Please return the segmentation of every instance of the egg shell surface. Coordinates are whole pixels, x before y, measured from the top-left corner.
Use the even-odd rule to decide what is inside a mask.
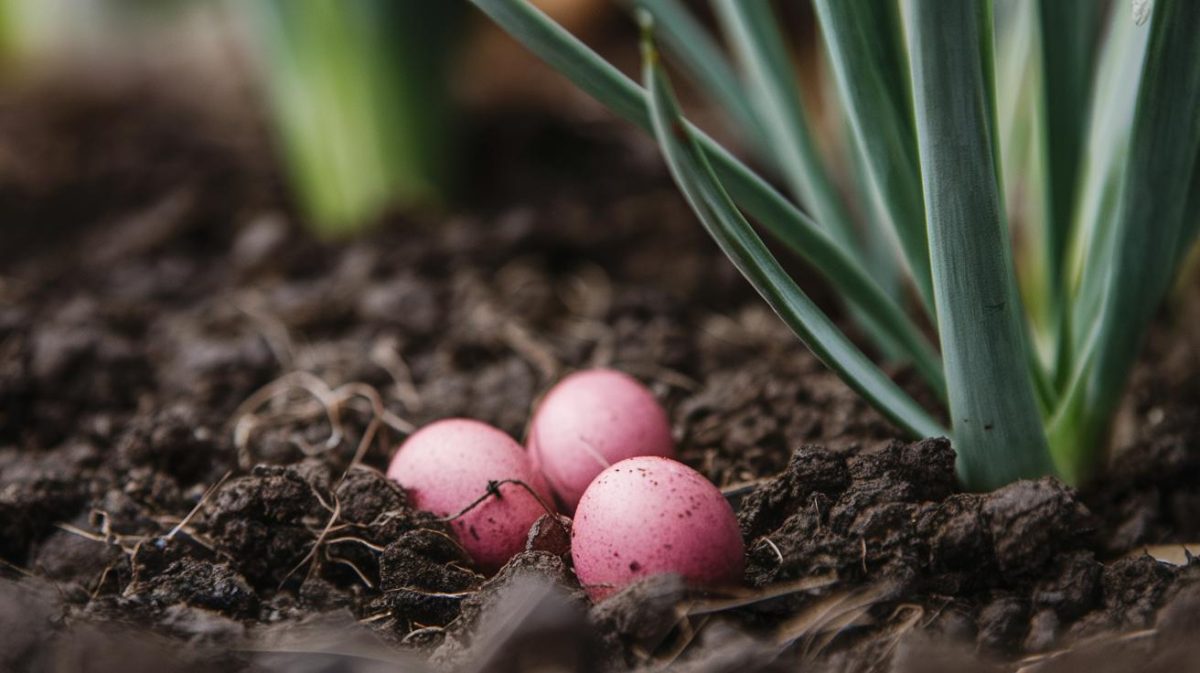
[[[639,456],[674,457],[675,451],[668,416],[652,393],[631,376],[615,370],[594,369],[572,373],[554,386],[539,405],[532,420],[527,443],[535,468],[540,470],[566,510],[573,511],[591,481],[609,466],[628,458]]]
[[[744,545],[734,512],[719,490],[700,473],[676,461],[660,457],[637,457],[617,463],[600,474],[584,493],[575,514],[572,539],[572,555],[577,577],[593,599],[602,599],[642,577],[664,573],[676,573],[695,586],[733,585],[741,581],[744,568]]]
[[[553,506],[544,480],[533,467],[524,448],[501,430],[477,421],[466,419],[445,419],[426,426],[406,439],[392,459],[386,475],[404,488],[415,507],[442,516],[455,515],[485,494],[491,481],[520,480],[534,489],[548,506]],[[507,483],[499,486],[500,497],[490,497],[451,522],[460,542],[481,569],[491,573],[523,549],[530,526],[546,511],[533,495],[519,484]]]

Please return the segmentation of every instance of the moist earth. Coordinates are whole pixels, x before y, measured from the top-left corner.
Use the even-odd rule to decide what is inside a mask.
[[[989,494],[963,493],[954,478],[954,452],[944,439],[910,443],[823,368],[758,301],[693,222],[648,142],[616,123],[571,121],[539,109],[491,109],[471,119],[477,143],[466,207],[453,213],[394,214],[367,237],[340,243],[315,240],[297,226],[259,128],[132,83],[139,97],[130,105],[129,90],[26,92],[0,109],[0,144],[13,150],[0,167],[0,218],[14,223],[0,260],[0,670],[52,671],[84,661],[94,671],[374,670],[369,665],[519,671],[554,665],[572,670],[673,669],[684,670],[901,670],[1179,670],[1188,660],[1200,612],[1199,566],[1187,555],[1168,563],[1155,558],[1200,538],[1197,352],[1186,328],[1194,287],[1161,316],[1133,382],[1107,475],[1079,492],[1053,479],[1019,482]],[[567,523],[546,516],[534,527],[526,550],[491,578],[478,574],[443,520],[415,509],[381,471],[404,433],[433,419],[463,414],[520,436],[536,398],[567,371],[588,366],[619,367],[646,382],[669,410],[683,459],[725,490],[737,509],[748,555],[743,590],[699,593],[671,575],[645,580],[597,605],[590,604],[571,573]],[[801,281],[835,314],[837,304],[800,270]],[[916,396],[928,397],[908,371],[893,372]]]

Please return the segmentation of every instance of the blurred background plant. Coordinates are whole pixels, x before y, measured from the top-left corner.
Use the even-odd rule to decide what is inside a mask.
[[[165,18],[174,16],[197,0],[0,0],[0,76],[9,77],[40,71],[48,65],[81,54],[112,50],[113,45],[153,32]]]
[[[449,69],[462,28],[464,3],[421,0],[261,0],[232,4],[248,13],[260,52],[274,124],[299,204],[318,233],[329,235],[348,234],[373,221],[390,206],[400,204],[413,208],[441,203],[452,188],[455,152],[452,110],[447,86]]]
[[[220,86],[226,91],[250,81],[254,102],[264,113],[299,219],[319,236],[350,236],[383,220],[388,212],[439,208],[454,203],[463,172],[462,92],[455,90],[465,58],[471,58],[471,80],[500,79],[480,76],[497,50],[481,52],[479,47],[494,30],[479,21],[470,22],[465,2],[427,0],[0,0],[0,84],[12,86],[57,70],[72,69],[76,77],[101,79],[111,74],[111,62],[121,59],[141,67],[170,60],[201,43],[216,71],[194,83],[195,95]],[[538,5],[566,24],[581,30],[614,10],[604,0],[541,0]],[[483,90],[502,86],[495,81],[465,87]],[[505,53],[517,51],[502,43]]]

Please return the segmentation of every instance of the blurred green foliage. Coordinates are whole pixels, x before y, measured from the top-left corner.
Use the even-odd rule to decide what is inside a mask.
[[[296,197],[310,223],[322,235],[344,235],[369,224],[388,206],[420,206],[440,203],[449,189],[453,167],[452,118],[446,83],[456,35],[463,13],[463,3],[422,0],[262,0],[238,5],[250,9],[254,32],[263,48],[265,82],[276,127]]]
[[[111,49],[137,33],[155,31],[194,6],[224,14],[236,20],[213,25],[247,25],[251,49],[261,62],[262,83],[273,128],[295,198],[306,222],[321,235],[348,235],[373,222],[388,208],[433,206],[445,201],[453,183],[453,110],[449,100],[447,82],[466,3],[443,0],[0,0],[0,76],[26,72],[88,43]]]

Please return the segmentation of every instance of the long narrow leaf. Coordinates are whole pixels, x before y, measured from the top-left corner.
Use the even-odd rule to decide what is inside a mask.
[[[1033,343],[1031,354],[1037,361],[1033,371],[1039,386],[1039,399],[1049,403],[1056,396],[1049,365],[1054,359],[1060,323],[1049,287],[1048,268],[1043,255],[1045,236],[1044,162],[1041,150],[1043,131],[1040,116],[1042,93],[1040,78],[1040,59],[1036,53],[1037,4],[1029,0],[997,0],[995,7],[997,90],[1005,93],[998,98],[997,122],[1000,131],[1001,193],[1014,239],[1018,283]]]
[[[839,142],[847,148],[848,201],[859,220],[864,221],[867,234],[863,239],[863,260],[880,286],[892,297],[905,297],[909,279],[911,275],[905,263],[899,241],[891,227],[885,223],[889,222],[889,216],[884,210],[884,205],[870,178],[863,153],[857,149],[857,139],[847,120],[840,125]],[[825,95],[835,99],[837,93],[832,90]],[[932,314],[932,302],[928,306]],[[838,113],[844,119],[846,115]]]
[[[976,20],[982,79],[982,91],[985,113],[983,120],[990,142],[993,169],[992,173],[996,192],[997,220],[1004,235],[1008,239],[1006,202],[1002,197],[1005,191],[1003,179],[1004,169],[999,149],[1001,145],[1000,106],[997,98],[995,20],[994,0],[978,0]],[[1017,327],[1027,373],[1034,391],[1034,399],[1043,416],[1048,416],[1051,408],[1056,401],[1047,371],[1035,349],[1033,329],[1026,319],[1029,314],[1023,309],[1016,311],[1017,319],[1013,321]],[[1015,271],[1008,246],[1003,245],[1001,251],[1006,261],[1014,306],[1022,305]]]
[[[853,223],[831,179],[812,135],[794,71],[770,4],[764,1],[713,0],[713,5],[737,56],[748,83],[748,89],[756,101],[760,120],[775,153],[777,162],[794,195],[809,208],[818,223],[826,228],[836,241],[848,251],[862,250],[856,239]]]
[[[735,120],[756,150],[759,158],[769,164],[777,164],[778,157],[747,94],[732,67],[705,29],[679,0],[635,0],[638,8],[649,12],[658,27],[665,48],[683,68],[685,73],[712,102]],[[852,305],[848,307],[851,317],[877,345],[887,360],[911,360],[897,343],[887,326]],[[898,287],[895,264],[888,259],[886,264],[879,264],[877,256],[871,255],[872,262],[866,266],[877,283],[894,298],[900,295],[894,290]],[[862,241],[860,248],[866,253],[892,246],[890,241],[880,241],[878,236]],[[931,296],[926,306],[932,307]]]
[[[887,221],[895,232],[919,293],[929,307],[934,305],[920,173],[903,36],[897,5],[893,0],[816,0],[815,4],[839,89],[856,141],[858,152]]]
[[[1091,70],[1103,4],[1094,0],[1039,0],[1041,61],[1043,66],[1042,95],[1045,155],[1048,172],[1048,203],[1044,245],[1050,291],[1056,295],[1061,295],[1063,275],[1062,268],[1071,229],[1086,129],[1086,122],[1092,76]]]
[[[908,4],[912,77],[935,295],[960,476],[972,488],[993,488],[1016,479],[1051,474],[1053,470],[1030,377],[1025,375],[1027,359],[1006,229],[1001,214],[994,146],[993,98],[989,90],[992,65],[982,12],[990,6],[977,1],[913,0]]]
[[[768,1],[713,0],[714,7],[745,75],[748,92],[756,103],[755,110],[777,165],[793,194],[814,214],[815,218],[847,252],[862,257],[866,248],[858,237],[852,217],[836,188],[813,137],[801,92],[776,18]],[[850,314],[881,347],[885,354],[894,357],[897,349],[891,347],[889,333],[881,332],[876,322],[851,306]],[[877,282],[887,280],[880,270],[871,269]]]
[[[1112,269],[1107,279],[1094,362],[1089,363],[1081,419],[1063,418],[1076,432],[1055,435],[1068,442],[1054,446],[1060,467],[1074,481],[1086,480],[1100,450],[1150,319],[1173,279],[1185,228],[1184,220],[1197,153],[1200,149],[1200,44],[1200,4],[1191,0],[1157,0],[1130,140],[1129,154],[1121,192],[1121,208],[1112,248]]]
[[[764,157],[771,156],[764,132],[735,70],[707,30],[679,0],[634,0],[633,4],[653,15],[664,49],[682,66],[686,75],[711,102],[730,117],[735,128],[745,136],[742,140],[750,143]]]
[[[377,0],[350,2],[335,0],[263,0],[239,5],[248,15],[261,43],[274,125],[284,151],[292,185],[308,220],[321,234],[347,234],[370,222],[389,204],[422,205],[438,201],[449,186],[451,132],[444,83],[448,49],[464,7],[450,2],[431,9],[419,0]]]
[[[1053,330],[1054,354],[1054,375],[1057,385],[1063,385],[1072,365],[1070,312],[1066,308],[1066,264],[1081,173],[1081,161],[1086,135],[1085,122],[1089,113],[1093,63],[1104,4],[1093,0],[1038,0],[1041,82],[1039,138],[1044,179],[1041,192],[1045,202],[1040,241],[1043,285],[1039,293],[1050,317],[1045,326]]]
[[[1066,345],[1075,362],[1099,315],[1108,274],[1112,266],[1112,235],[1120,210],[1119,198],[1150,27],[1137,25],[1125,11],[1113,11],[1110,16],[1092,90],[1093,102],[1085,152],[1082,158],[1082,174],[1068,263],[1067,294],[1071,302],[1069,339]]]
[[[723,184],[743,210],[813,266],[853,305],[887,331],[903,351],[913,358],[914,365],[936,392],[944,396],[945,388],[939,358],[918,328],[897,304],[874,282],[861,265],[783,196],[724,149],[701,132],[688,125]],[[648,131],[652,130],[644,91],[563,29],[523,0],[471,0],[474,4],[532,51],[618,115]]]
[[[677,184],[709,233],[746,278],[819,359],[839,373],[844,380],[890,419],[910,433],[920,436],[938,435],[944,432],[933,419],[853,345],[798,287],[777,262],[716,179],[702,149],[687,130],[649,37],[643,39],[645,84],[650,96],[654,132]]]

